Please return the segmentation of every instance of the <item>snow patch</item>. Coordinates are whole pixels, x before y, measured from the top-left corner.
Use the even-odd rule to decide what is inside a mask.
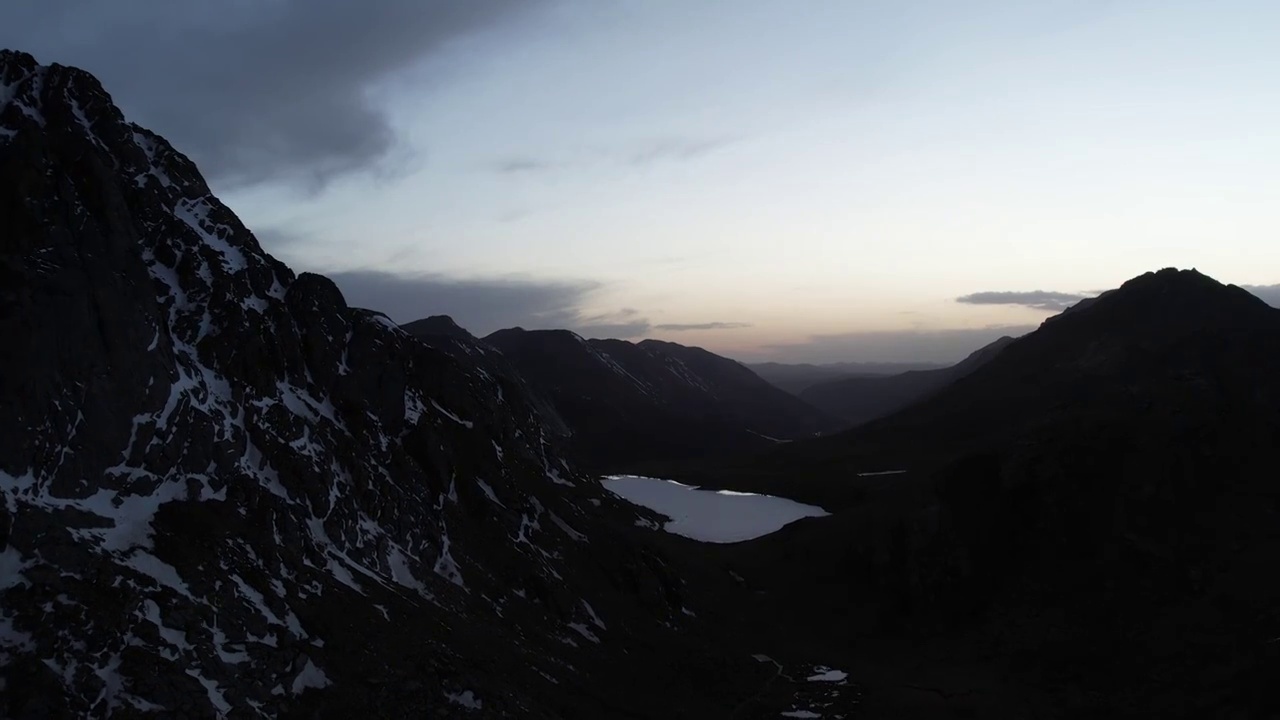
[[[469,690],[458,693],[447,693],[446,697],[449,702],[473,710],[478,710],[482,709],[482,701],[475,697],[472,691]]]
[[[576,531],[558,516],[554,513],[549,513],[552,522],[562,531],[572,539],[577,542],[585,542],[587,538],[583,534]]]
[[[465,585],[457,562],[453,559],[450,553],[450,538],[442,529],[441,538],[442,545],[440,554],[433,569],[435,573],[447,579],[454,584],[465,589]]]
[[[453,421],[469,429],[473,428],[473,424],[471,421],[463,420],[453,413],[447,410],[440,405],[433,398],[431,401],[432,406],[438,411]]]
[[[243,271],[249,266],[241,250],[231,245],[223,235],[231,235],[232,230],[224,225],[211,224],[206,218],[211,208],[209,202],[205,197],[198,200],[183,199],[176,204],[173,210],[174,216],[186,223],[206,245],[215,251],[221,260],[223,268],[226,272],[233,274]]]
[[[584,638],[593,643],[599,644],[601,641],[585,624],[579,623],[569,623],[568,627],[576,632]]]
[[[231,706],[215,681],[204,677],[198,669],[193,668],[186,670],[186,674],[194,678],[204,686],[211,704],[221,713],[225,715],[231,711]]]
[[[320,667],[319,669],[309,658],[305,665],[293,681],[290,689],[292,694],[296,695],[308,689],[321,689],[329,686],[331,682]]]
[[[585,600],[581,600],[582,605],[590,617],[593,624],[595,624],[599,629],[603,630],[607,629],[605,625],[600,619],[590,604]]]
[[[393,580],[398,584],[422,594],[427,594],[426,587],[413,576],[407,557],[398,545],[392,544],[388,552],[387,562]]]
[[[188,642],[186,632],[167,627],[163,622],[159,607],[153,600],[148,599],[144,603],[145,610],[144,617],[156,627],[160,636],[165,642],[181,651],[193,650],[192,645]]]
[[[497,497],[492,488],[487,483],[482,480],[477,478],[476,481],[482,492],[486,495],[489,500],[502,507],[506,507]]]
[[[181,578],[176,569],[147,552],[138,550],[122,563],[142,574],[149,576],[161,585],[175,590],[187,598],[194,601],[195,599],[190,592],[188,585]]]
[[[814,673],[806,679],[811,682],[832,682],[841,683],[847,680],[848,674],[842,671],[829,668],[822,666],[814,667]]]
[[[25,584],[26,580],[21,572],[25,566],[20,553],[15,547],[9,546],[0,552],[0,592],[21,583]]]

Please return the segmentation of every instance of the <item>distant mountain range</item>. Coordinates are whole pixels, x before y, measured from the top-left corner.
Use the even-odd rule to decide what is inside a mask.
[[[783,441],[812,436],[837,426],[834,420],[795,397],[767,383],[742,364],[701,349],[653,340],[632,343],[620,340],[586,340],[567,330],[525,330],[517,328],[499,331],[484,338],[484,342],[498,349],[538,396],[548,398],[571,432],[568,448],[589,467],[604,470],[622,470],[653,462],[725,455],[763,448]]]
[[[518,380],[567,449],[591,468],[604,472],[663,466],[669,462],[729,456],[855,426],[889,414],[925,398],[979,367],[1013,339],[1003,337],[953,366],[902,363],[810,365],[745,364],[696,348],[652,339],[636,343],[613,339],[585,339],[568,330],[501,330],[479,340],[446,316],[435,316],[403,325],[413,335],[468,362],[482,361],[495,372]],[[806,388],[795,397],[778,384]],[[772,383],[758,372],[772,374]]]
[[[944,363],[913,363],[907,362],[879,363],[846,362],[818,364],[792,364],[772,362],[746,364],[759,376],[778,387],[798,396],[806,389],[817,384],[847,378],[895,375],[913,371],[939,369],[948,366]]]
[[[842,420],[844,427],[854,427],[903,409],[939,391],[948,385],[969,374],[993,358],[1002,349],[1013,342],[1013,338],[1003,337],[976,351],[956,365],[926,370],[914,370],[891,375],[872,375],[835,379],[812,384],[799,393],[799,397],[815,407]]]

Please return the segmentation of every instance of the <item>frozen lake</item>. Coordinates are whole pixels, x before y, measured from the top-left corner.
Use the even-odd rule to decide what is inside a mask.
[[[753,539],[773,532],[798,519],[829,515],[821,508],[773,496],[725,491],[704,490],[673,481],[647,477],[622,475],[605,477],[601,483],[609,491],[633,503],[653,510],[670,518],[664,527],[665,531],[703,542],[730,543]]]

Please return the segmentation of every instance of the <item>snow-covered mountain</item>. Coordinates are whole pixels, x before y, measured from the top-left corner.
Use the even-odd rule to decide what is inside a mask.
[[[637,679],[684,688],[686,666],[707,652],[679,631],[686,620],[679,582],[662,558],[630,540],[637,513],[563,460],[518,381],[424,344],[377,313],[347,307],[339,290],[323,276],[294,273],[264,252],[251,232],[212,194],[193,164],[160,136],[126,121],[96,80],[85,72],[5,50],[0,56],[0,318],[0,493],[0,713],[18,717],[137,715],[236,716],[610,717],[622,706],[633,716],[709,716],[726,698],[701,700],[677,690],[651,693]]]

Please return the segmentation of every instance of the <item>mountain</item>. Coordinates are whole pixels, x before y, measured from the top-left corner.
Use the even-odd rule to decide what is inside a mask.
[[[851,362],[816,364],[792,364],[772,362],[747,364],[749,368],[763,379],[788,392],[798,396],[806,389],[814,385],[846,378],[895,375],[913,371],[941,369],[947,365],[935,363],[897,363]]]
[[[295,273],[265,253],[252,233],[211,192],[194,165],[160,136],[126,121],[96,80],[85,72],[5,50],[0,55],[0,329],[9,347],[0,364],[0,715],[17,718],[159,715],[177,717],[709,717],[759,691],[769,673],[750,657],[714,649],[691,617],[678,560],[637,541],[637,524],[654,520],[615,498],[559,455],[537,409],[515,382],[466,354],[468,339],[439,322],[456,347],[432,347],[373,312],[348,307],[335,285],[322,276]]]
[[[842,419],[847,427],[853,427],[893,413],[927,397],[962,377],[966,376],[993,358],[1001,350],[1014,340],[1010,337],[1003,337],[972,353],[958,364],[943,368],[910,371],[894,375],[850,377],[813,384],[799,393],[799,397],[815,407],[831,415]]]
[[[572,432],[570,447],[591,468],[608,471],[629,469],[649,463],[746,451],[818,433],[833,425],[825,415],[760,378],[742,364],[704,350],[661,341],[586,340],[567,330],[526,330],[519,328],[497,331],[483,340],[499,350],[538,394],[549,399]]]
[[[1280,712],[1271,680],[1280,669],[1280,582],[1270,570],[1280,558],[1280,372],[1280,313],[1244,291],[1191,271],[1151,272],[1046,321],[1038,330],[1011,343],[979,368],[914,406],[846,433],[791,444],[688,479],[817,502],[836,513],[827,521],[796,525],[740,551],[734,568],[758,593],[741,611],[744,621],[775,629],[781,643],[827,636],[833,653],[844,649],[846,667],[882,689],[868,692],[867,707],[930,707],[940,717],[1269,717]],[[927,697],[909,692],[904,685],[927,689]]]
[[[487,343],[477,338],[459,325],[449,316],[440,314],[401,325],[402,329],[430,346],[447,354],[461,362],[475,367],[486,376],[494,379],[502,388],[524,398],[531,404],[538,414],[541,425],[551,437],[543,439],[554,442],[558,446],[563,445],[572,434],[572,430],[559,413],[551,399],[525,381],[503,354]]]
[[[474,345],[478,343],[477,339],[469,332],[460,326],[450,317],[446,315],[439,315],[425,318],[401,326],[404,330],[416,336],[423,337],[446,337]]]

